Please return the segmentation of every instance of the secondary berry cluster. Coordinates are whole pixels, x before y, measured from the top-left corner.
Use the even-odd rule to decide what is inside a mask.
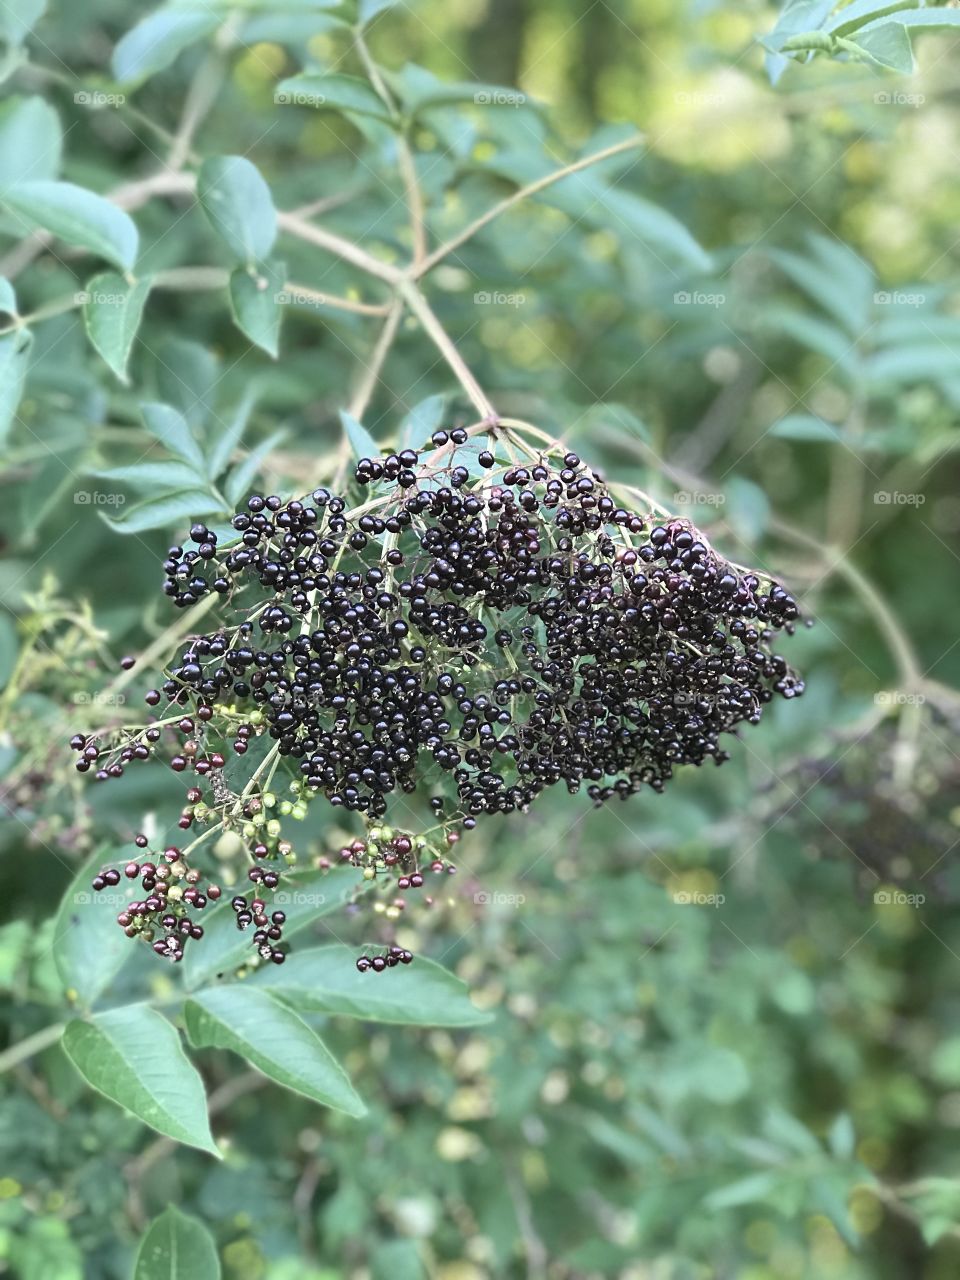
[[[687,519],[656,520],[617,501],[611,488],[574,453],[533,452],[520,461],[474,444],[465,429],[437,432],[423,449],[360,459],[353,475],[364,501],[319,488],[303,498],[252,495],[227,534],[194,524],[187,544],[170,548],[164,564],[166,594],[183,609],[214,593],[222,598],[221,625],[186,642],[159,687],[145,696],[157,720],[108,744],[77,735],[78,768],[106,780],[155,752],[163,731],[177,740],[170,767],[193,775],[179,826],[239,833],[250,858],[249,878],[259,891],[275,887],[296,856],[286,820],[302,818],[315,796],[362,821],[365,834],[343,852],[364,876],[402,894],[423,885],[423,870],[448,871],[447,848],[484,816],[524,811],[546,790],[558,784],[602,802],[665,786],[678,766],[728,759],[722,739],[744,723],[756,724],[771,698],[799,696],[804,683],[773,648],[778,632],[792,633],[799,607],[783,587],[727,563]],[[259,956],[276,962],[281,921],[241,895],[233,900],[239,928],[254,925]],[[423,795],[434,823],[421,837],[398,833],[385,824],[396,797]],[[165,949],[176,959],[197,925],[168,924],[167,902],[159,902]],[[357,966],[375,972],[405,962],[405,949],[395,947]],[[227,777],[227,765],[250,751],[257,755],[242,784]],[[284,798],[271,789],[278,768],[288,784]],[[385,909],[394,920],[407,901],[401,895]]]

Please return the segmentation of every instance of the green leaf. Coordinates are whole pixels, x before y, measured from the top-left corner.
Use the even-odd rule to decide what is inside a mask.
[[[269,260],[254,267],[238,267],[230,276],[230,294],[232,313],[237,326],[256,345],[273,357],[277,358],[280,324],[282,309],[278,301],[286,275],[285,263],[274,260]]]
[[[288,1089],[355,1117],[365,1115],[366,1108],[343,1069],[316,1034],[300,1016],[269,993],[246,984],[232,984],[197,992],[186,1003],[184,1013],[188,1036],[193,1047],[226,1049],[241,1055],[266,1076]]]
[[[129,534],[168,527],[202,515],[227,514],[223,503],[208,491],[198,490],[186,490],[164,494],[137,504],[124,512],[121,516],[113,517],[104,514],[103,518],[118,533]]]
[[[853,1123],[848,1113],[844,1112],[838,1115],[831,1125],[828,1136],[830,1149],[836,1158],[843,1160],[851,1159],[854,1155],[856,1143]]]
[[[28,180],[55,180],[60,168],[62,143],[62,132],[58,115],[52,106],[39,96],[11,98],[0,107],[0,184],[4,187]]]
[[[123,36],[114,49],[111,63],[114,76],[122,83],[144,80],[169,66],[184,49],[215,31],[223,19],[204,4],[191,8],[164,8],[147,16]]]
[[[953,8],[930,7],[926,8],[912,8],[899,11],[894,19],[895,23],[911,28],[927,28],[933,30],[947,30],[960,28],[960,10]],[[887,23],[888,19],[880,19],[869,24],[860,30],[872,30]]]
[[[102,470],[92,470],[88,473],[97,478],[127,485],[154,495],[159,491],[176,491],[193,487],[202,479],[190,465],[182,461],[168,460],[169,461],[139,463]]]
[[[343,429],[347,436],[354,455],[358,459],[365,457],[376,458],[382,456],[380,447],[363,425],[355,418],[345,410],[340,410],[340,418]]]
[[[221,380],[220,361],[214,352],[198,342],[184,339],[172,339],[165,342],[158,352],[152,352],[156,360],[157,399],[174,406],[182,413],[192,428],[198,429],[214,415],[217,388]]]
[[[775,424],[768,433],[771,436],[799,441],[819,441],[838,442],[842,437],[837,427],[811,414],[798,413],[788,415]]]
[[[382,12],[395,7],[400,0],[359,0],[358,9],[358,18],[361,26],[366,26]]]
[[[371,1280],[427,1280],[427,1272],[421,1259],[419,1247],[415,1241],[398,1239],[380,1244],[373,1255],[372,1262]]]
[[[254,974],[248,981],[276,992],[299,1008],[388,1023],[433,1026],[468,1026],[485,1024],[492,1016],[472,1005],[466,985],[452,974],[432,961],[419,956],[408,966],[399,965],[385,974],[360,973],[356,968],[357,950],[345,945],[335,944],[292,953],[283,966],[268,966]]]
[[[16,294],[14,287],[10,281],[4,277],[0,277],[0,315],[14,317],[18,314]]]
[[[441,394],[428,397],[412,408],[402,421],[399,431],[400,448],[416,448],[428,442],[432,433],[439,428],[443,420],[447,401],[447,396]]]
[[[765,493],[758,485],[744,477],[735,476],[726,484],[728,500],[725,509],[726,517],[736,532],[748,542],[755,543],[761,539],[766,529],[770,513],[769,502]]]
[[[138,249],[138,234],[136,226],[128,214],[106,199],[86,189],[67,182],[45,181],[29,181],[7,188],[0,193],[0,200],[31,230],[45,230],[67,243],[86,249],[107,259],[123,270],[131,270],[136,260]]]
[[[882,68],[909,75],[913,72],[915,64],[910,38],[905,27],[892,21],[879,27],[859,32],[855,40],[847,41],[850,52],[857,51],[867,61]]]
[[[257,398],[256,388],[248,384],[243,397],[226,425],[221,427],[218,423],[216,433],[209,451],[209,475],[215,479],[227,466],[235,449],[241,440]]]
[[[869,319],[875,287],[874,274],[858,255],[846,245],[819,235],[810,235],[807,240],[812,254],[806,256],[780,248],[770,252],[770,257],[789,278],[835,318],[852,337],[861,338]]]
[[[198,477],[203,477],[206,472],[206,460],[200,446],[184,416],[170,405],[155,403],[149,403],[141,406],[141,414],[147,430],[173,453],[194,467]]]
[[[777,1186],[778,1175],[767,1170],[749,1175],[708,1194],[704,1199],[703,1204],[711,1212],[757,1202],[763,1202],[769,1194]]]
[[[133,1004],[94,1015],[89,1021],[74,1020],[66,1025],[62,1046],[81,1074],[92,1087],[132,1113],[151,1128],[182,1143],[219,1155],[209,1128],[202,1078],[184,1054],[179,1034],[167,1020],[147,1004]]]
[[[87,333],[94,347],[121,381],[128,383],[126,370],[130,352],[140,324],[146,300],[152,286],[152,277],[147,277],[132,283],[116,273],[108,272],[97,276],[89,281],[84,291],[83,314]]]
[[[36,23],[45,14],[47,7],[47,0],[5,0],[0,9],[0,37],[12,45],[22,44]]]
[[[185,1215],[175,1205],[170,1205],[151,1224],[141,1240],[134,1267],[133,1280],[220,1280],[221,1270],[214,1240],[205,1226],[195,1218]]]
[[[235,508],[247,493],[264,460],[286,437],[286,431],[282,429],[273,433],[253,449],[229,474],[224,486],[224,495],[231,506]]]
[[[284,937],[288,940],[313,922],[342,909],[351,899],[358,883],[358,873],[350,868],[334,868],[327,872],[309,871],[289,873],[283,877],[282,887],[272,895],[274,905],[285,912]],[[236,968],[254,957],[251,933],[237,929],[235,914],[228,901],[224,901],[204,911],[204,946],[188,949],[181,965],[187,989],[193,989],[215,977],[230,975]]]
[[[136,895],[137,885],[126,881],[102,893],[94,893],[90,888],[93,877],[111,862],[110,854],[96,853],[86,861],[69,886],[60,903],[54,922],[53,959],[65,991],[87,1007],[105,990],[130,956],[131,942],[117,925],[116,916]]]
[[[20,404],[29,367],[33,337],[27,330],[22,329],[0,337],[0,445],[6,440]]]
[[[877,351],[867,358],[864,365],[864,373],[868,380],[875,384],[904,384],[960,375],[960,350],[953,349],[940,342],[926,344],[902,345]]]
[[[375,118],[391,124],[391,116],[384,102],[367,81],[349,75],[310,73],[305,73],[283,80],[277,87],[275,102],[282,105],[297,105],[337,111],[347,115],[358,115]]]
[[[845,36],[861,27],[868,22],[911,6],[913,0],[852,0],[852,3],[846,5],[828,19],[824,24],[824,30],[836,35]]]
[[[270,190],[257,168],[243,156],[223,156],[204,160],[198,176],[197,195],[204,212],[214,229],[226,244],[235,260],[251,265],[267,258],[272,250],[277,234],[277,217]]]

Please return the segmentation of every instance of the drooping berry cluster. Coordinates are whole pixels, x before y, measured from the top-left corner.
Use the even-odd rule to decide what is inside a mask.
[[[184,735],[170,767],[196,775],[180,825],[212,821],[241,835],[254,861],[249,879],[270,889],[294,856],[281,819],[301,816],[315,795],[364,818],[369,835],[346,850],[367,879],[393,876],[400,891],[422,887],[421,848],[406,836],[369,837],[396,797],[426,790],[444,842],[451,842],[484,815],[525,810],[546,789],[561,783],[573,794],[584,787],[595,804],[664,786],[678,765],[727,760],[721,737],[757,721],[771,698],[801,695],[803,684],[771,646],[779,631],[792,632],[799,609],[787,590],[726,563],[686,519],[656,521],[619,503],[603,480],[573,453],[535,455],[523,465],[468,442],[467,431],[437,432],[426,448],[358,461],[354,480],[374,493],[358,506],[322,487],[302,499],[252,496],[226,539],[199,523],[190,530],[191,546],[169,549],[164,591],[182,608],[215,592],[237,619],[188,641],[147,704],[165,710],[159,723]],[[161,730],[155,725],[124,737],[111,755],[82,735],[74,740],[82,772],[98,763],[97,778],[117,777],[126,762],[151,755]],[[254,923],[261,956],[277,959],[265,902],[235,899],[239,927]],[[254,745],[271,748],[238,793],[225,780],[225,764]],[[268,786],[282,763],[293,798],[279,802]],[[436,849],[430,865],[446,868]]]
[[[122,873],[131,882],[139,878],[145,898],[127,903],[117,916],[117,922],[129,938],[140,937],[151,943],[156,953],[174,961],[181,961],[187,941],[204,937],[203,927],[195,921],[194,915],[219,899],[222,891],[218,884],[202,885],[200,869],[188,867],[180,849],[169,845],[153,860],[127,862]],[[111,867],[95,877],[91,886],[98,892],[121,883],[121,873]],[[138,850],[146,849],[149,842],[142,833],[134,839]]]

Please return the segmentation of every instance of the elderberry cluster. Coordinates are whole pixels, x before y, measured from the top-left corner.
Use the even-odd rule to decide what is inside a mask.
[[[229,537],[195,523],[187,546],[172,547],[164,561],[164,591],[182,608],[216,592],[232,617],[213,631],[190,638],[146,702],[184,736],[170,767],[196,775],[180,825],[213,821],[241,834],[253,861],[249,879],[270,889],[295,857],[282,818],[299,817],[318,794],[339,810],[362,815],[368,835],[345,851],[367,879],[387,876],[402,891],[422,886],[421,857],[435,870],[451,869],[426,843],[379,828],[395,796],[426,792],[443,841],[451,843],[484,816],[525,810],[550,786],[585,792],[597,804],[650,788],[661,791],[679,765],[727,760],[722,736],[759,721],[765,703],[802,694],[803,682],[772,647],[779,631],[793,632],[798,605],[784,588],[725,562],[687,520],[656,521],[619,503],[603,479],[573,454],[538,453],[522,465],[471,443],[465,429],[435,433],[426,447],[358,461],[354,477],[367,499],[355,504],[323,487],[300,499],[253,495],[233,520]],[[97,778],[118,777],[126,762],[151,756],[160,731],[155,724],[121,742],[111,755],[82,734],[73,740],[82,772],[98,763]],[[237,794],[224,779],[225,764],[254,746],[288,777],[291,799],[278,802],[256,774]],[[277,914],[240,896],[233,900],[239,928],[256,924],[255,943],[261,957],[277,961]],[[404,961],[402,947],[359,967],[377,971]]]

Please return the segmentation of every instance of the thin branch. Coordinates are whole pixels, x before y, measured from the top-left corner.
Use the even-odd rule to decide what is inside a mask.
[[[64,1023],[54,1023],[43,1028],[8,1048],[0,1054],[0,1075],[58,1041],[64,1029]]]
[[[417,176],[413,153],[405,134],[397,133],[398,163],[405,190],[411,225],[414,273],[418,271],[426,257],[427,247],[424,200]],[[358,27],[354,34],[356,48],[373,87],[384,103],[391,115],[397,116],[397,104],[373,59],[361,31]]]
[[[413,272],[413,278],[418,279],[496,218],[523,201],[569,176],[623,152],[643,145],[645,139],[641,134],[599,151],[561,168],[519,189],[482,214],[459,233],[441,245],[424,259],[419,268]]]
[[[349,240],[314,225],[295,213],[281,212],[278,216],[278,224],[281,229],[354,265],[368,274],[395,285],[402,279],[403,273],[400,269],[371,255]]]
[[[362,376],[351,398],[348,411],[356,419],[361,419],[377,386],[384,363],[394,341],[403,309],[402,303],[396,299],[390,306],[386,319],[369,360],[363,367]]]
[[[434,313],[418,287],[411,280],[401,279],[398,284],[398,290],[454,373],[471,402],[483,419],[496,420],[496,412],[491,402],[461,357],[454,343]]]

